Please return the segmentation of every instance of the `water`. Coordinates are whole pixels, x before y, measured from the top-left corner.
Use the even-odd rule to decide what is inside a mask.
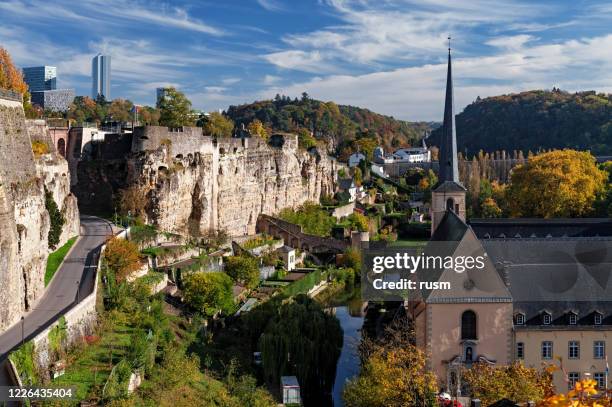
[[[361,338],[361,330],[364,318],[362,313],[363,303],[360,298],[360,290],[357,289],[353,297],[340,303],[339,305],[334,307],[335,315],[339,320],[344,333],[343,344],[340,357],[339,357],[334,385],[332,392],[334,407],[339,407],[343,406],[342,393],[345,382],[359,373],[360,367],[360,361],[358,353],[358,348]]]

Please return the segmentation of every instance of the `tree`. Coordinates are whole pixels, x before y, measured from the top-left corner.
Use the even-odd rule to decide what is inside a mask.
[[[298,143],[299,147],[307,150],[313,147],[316,147],[316,139],[312,136],[311,132],[304,128],[300,128],[298,131]]]
[[[361,185],[363,181],[363,174],[360,168],[358,167],[354,167],[353,172],[353,178],[357,186],[361,186]]]
[[[207,317],[212,317],[219,312],[230,313],[234,310],[234,303],[232,290],[233,286],[232,279],[226,274],[222,272],[206,272],[204,273],[193,273],[184,278],[184,284],[183,293],[186,302],[195,309]]]
[[[346,407],[360,407],[383,406],[395,407],[412,406],[431,406],[437,390],[437,382],[434,374],[426,369],[426,357],[420,349],[411,344],[404,344],[404,346],[387,348],[381,347],[375,350],[365,362],[358,377],[352,379],[344,386],[343,397]]]
[[[253,288],[257,286],[260,278],[259,271],[259,267],[257,259],[253,257],[243,256],[234,256],[225,258],[224,267],[225,273],[231,277],[236,282],[249,288]]]
[[[248,132],[253,136],[258,136],[264,139],[268,139],[268,135],[266,130],[263,124],[259,119],[254,119],[247,127]]]
[[[539,402],[553,392],[552,377],[548,371],[525,367],[522,363],[517,362],[510,365],[495,367],[485,363],[475,363],[471,369],[465,369],[462,375],[463,382],[468,385],[474,398],[479,398],[483,405],[490,405],[504,397],[516,403],[523,403],[529,401]]]
[[[53,197],[53,194],[45,188],[45,206],[49,216],[50,220],[50,226],[48,234],[48,247],[53,250],[56,248],[59,243],[62,231],[63,226],[65,222],[65,218],[59,209]]]
[[[165,97],[159,100],[159,105],[160,117],[159,122],[161,126],[174,127],[189,126],[194,124],[191,113],[191,103],[183,93],[171,87],[166,89]]]
[[[525,164],[517,166],[512,172],[511,179],[506,195],[511,215],[519,217],[574,217],[587,215],[593,211],[593,205],[598,195],[604,190],[607,179],[607,173],[596,166],[594,157],[588,152],[580,152],[572,150],[558,150],[536,155]]]
[[[285,302],[275,311],[259,341],[262,356],[264,373],[267,381],[277,387],[281,376],[288,375],[293,375],[297,376],[301,389],[301,394],[305,405],[323,405],[324,395],[331,392],[335,376],[337,361],[340,355],[343,340],[342,331],[338,320],[332,315],[326,313],[318,303],[304,294],[301,294]]]
[[[132,120],[133,118],[132,108],[135,107],[131,101],[118,98],[112,101],[109,106],[107,115],[108,115],[110,120],[118,122],[127,122]]]
[[[493,199],[489,197],[484,200],[481,206],[481,214],[483,218],[498,218],[502,216],[502,211],[497,204]]]
[[[228,118],[222,114],[217,112],[211,112],[207,119],[203,122],[203,130],[205,134],[215,137],[231,137],[234,129],[234,124],[231,119]]]
[[[354,212],[347,217],[352,229],[362,232],[368,231],[369,227],[369,222],[368,218],[364,215],[360,213]]]
[[[137,270],[142,266],[141,259],[138,247],[135,243],[125,239],[120,239],[116,237],[112,237],[106,244],[106,248],[104,254],[105,264],[112,272],[117,283],[123,282],[129,275]]]
[[[0,46],[0,88],[12,91],[23,95],[29,97],[28,92],[28,87],[23,78],[21,71],[15,67],[7,50]]]
[[[539,405],[543,407],[599,407],[610,406],[612,403],[612,392],[608,390],[602,393],[602,389],[597,389],[597,382],[592,379],[585,379],[577,382],[572,390],[565,394],[552,395],[544,400]]]

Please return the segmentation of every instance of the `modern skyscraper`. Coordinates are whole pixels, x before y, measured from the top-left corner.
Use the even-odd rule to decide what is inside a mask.
[[[56,76],[57,78],[57,71],[55,66],[37,66],[35,67],[31,67],[23,68],[24,79],[29,88],[30,93],[33,92],[49,90],[55,90],[57,87]]]
[[[104,96],[107,101],[111,99],[110,89],[111,73],[111,58],[110,56],[98,54],[92,60],[92,96],[95,100],[100,95]]]

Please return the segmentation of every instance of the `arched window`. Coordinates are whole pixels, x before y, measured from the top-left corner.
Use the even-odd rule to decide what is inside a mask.
[[[461,339],[468,340],[472,339],[473,340],[477,340],[477,321],[475,312],[470,310],[463,312],[461,319]]]
[[[454,211],[455,209],[454,201],[453,198],[448,198],[446,204],[446,210],[449,211]]]
[[[57,149],[60,155],[64,157],[66,156],[65,145],[65,140],[62,138],[60,138],[57,143]]]

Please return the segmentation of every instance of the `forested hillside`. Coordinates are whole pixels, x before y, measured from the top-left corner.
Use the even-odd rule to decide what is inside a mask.
[[[480,150],[489,151],[504,150],[509,151],[518,150],[535,152],[544,149],[571,148],[581,150],[590,150],[594,155],[612,154],[612,94],[598,94],[593,91],[570,93],[555,89],[551,91],[536,90],[514,94],[478,99],[456,117],[456,124],[459,150],[471,157]],[[438,140],[439,131],[434,131],[431,136],[434,143]]]
[[[414,123],[398,120],[391,117],[378,114],[366,109],[350,106],[338,105],[333,102],[324,102],[312,99],[305,92],[300,99],[292,99],[288,97],[277,95],[274,100],[266,100],[238,106],[230,106],[226,115],[235,122],[236,128],[240,128],[242,124],[246,126],[256,119],[260,120],[266,128],[272,131],[297,132],[303,140],[308,138],[308,133],[312,132],[315,139],[331,142],[341,157],[345,158],[359,146],[360,150],[369,153],[378,144],[384,145],[386,149],[397,148],[401,146],[408,146],[418,143],[424,133],[430,130],[430,123]]]

